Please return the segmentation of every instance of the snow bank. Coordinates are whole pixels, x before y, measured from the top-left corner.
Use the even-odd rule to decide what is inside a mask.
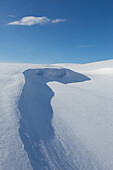
[[[112,170],[113,164],[113,143],[112,145],[113,137],[112,133],[113,131],[113,92],[113,60],[88,64],[69,64],[47,65],[17,64],[0,64],[0,169],[7,170],[12,169],[10,170],[20,169],[24,170],[39,169],[68,169],[94,170],[92,169]]]
[[[109,61],[89,64],[81,65],[67,64],[63,64],[64,67],[71,68],[75,71],[78,71],[83,74],[83,73],[87,76],[91,78],[91,81],[87,81],[82,83],[76,83],[70,84],[66,86],[55,82],[52,82],[48,84],[50,88],[54,91],[55,95],[52,101],[52,106],[54,114],[53,119],[53,124],[56,133],[60,136],[63,141],[64,139],[64,145],[69,145],[69,148],[72,148],[73,159],[76,158],[76,152],[73,151],[76,147],[72,147],[74,142],[73,143],[71,139],[69,143],[70,132],[62,137],[62,135],[64,132],[61,127],[62,125],[59,124],[59,120],[72,132],[79,142],[79,144],[83,144],[86,150],[89,154],[91,159],[97,167],[97,169],[112,170],[113,164],[113,143],[112,145],[113,137],[112,133],[113,131],[113,92],[113,71],[112,73],[113,67],[113,60]],[[85,155],[84,151],[82,155]]]

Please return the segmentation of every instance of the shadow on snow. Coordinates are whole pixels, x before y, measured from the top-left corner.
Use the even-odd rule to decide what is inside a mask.
[[[50,103],[52,98],[54,94],[50,87],[46,84],[51,81],[56,81],[64,84],[77,82],[81,82],[85,81],[90,80],[89,78],[82,74],[75,72],[72,71],[68,69],[56,69],[46,68],[44,69],[30,69],[25,71],[24,73],[25,79],[25,83],[19,102],[20,120],[20,124],[19,133],[25,149],[28,155],[31,164],[34,170],[43,169],[51,169],[51,167],[49,162],[47,159],[47,155],[46,157],[43,149],[42,149],[41,145],[43,142],[48,149],[50,146],[49,144],[51,140],[54,136],[54,130],[52,126],[52,119],[53,113],[52,108]],[[65,169],[65,167],[68,169],[72,169],[71,165],[69,165],[68,160],[66,163],[66,160],[63,161],[63,157],[65,157],[64,159],[67,159],[60,143],[59,141],[59,147],[62,151],[62,154],[60,154],[60,158],[53,146],[52,151],[48,150],[48,151],[52,152],[51,160],[55,165],[55,169]],[[54,160],[53,161],[53,157],[55,156]]]

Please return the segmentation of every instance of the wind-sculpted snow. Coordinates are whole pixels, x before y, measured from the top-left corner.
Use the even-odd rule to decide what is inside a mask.
[[[35,170],[46,169],[55,170],[59,169],[68,170],[112,170],[113,168],[113,60],[86,64],[61,64],[53,65],[13,64],[1,63],[0,66],[0,170]],[[89,76],[92,81],[87,81]],[[26,70],[31,69],[33,70]]]
[[[47,84],[48,82],[55,81],[65,84],[69,83],[80,82],[81,82],[89,80],[91,79],[82,74],[75,72],[72,71],[68,69],[51,69],[46,68],[44,69],[30,69],[25,71],[24,73],[25,79],[25,83],[20,99],[19,103],[20,119],[20,124],[19,133],[25,149],[28,155],[31,164],[33,169],[35,170],[44,169],[58,169],[62,170],[67,169],[67,170],[71,169],[75,170],[80,168],[76,165],[76,160],[73,160],[70,153],[67,152],[61,142],[55,135],[54,130],[52,126],[52,123],[53,111],[50,103],[53,96],[54,96],[54,92],[51,89]]]

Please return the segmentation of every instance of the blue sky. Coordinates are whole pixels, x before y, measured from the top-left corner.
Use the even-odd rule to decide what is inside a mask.
[[[98,61],[102,60],[113,59],[113,0],[0,0],[0,62],[5,62],[46,63],[85,63]]]

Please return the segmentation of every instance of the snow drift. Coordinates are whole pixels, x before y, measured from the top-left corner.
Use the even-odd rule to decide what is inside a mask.
[[[5,170],[10,170],[20,169],[24,170],[51,169],[56,169],[66,170],[70,169],[85,170],[112,170],[113,164],[113,118],[113,60],[87,64],[67,64],[45,65],[19,64],[0,64],[0,140],[0,169]]]

